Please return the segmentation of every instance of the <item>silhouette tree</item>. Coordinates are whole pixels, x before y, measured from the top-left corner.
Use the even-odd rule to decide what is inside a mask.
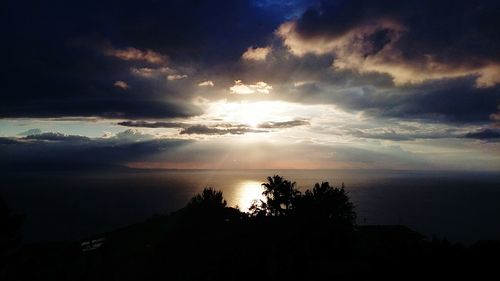
[[[197,208],[210,209],[225,208],[227,204],[226,200],[224,200],[222,191],[218,191],[211,187],[205,187],[201,194],[198,194],[191,199],[186,208]]]
[[[248,214],[253,217],[261,217],[266,216],[270,214],[267,204],[262,200],[254,200],[249,208]]]
[[[334,188],[327,182],[323,182],[321,184],[316,183],[312,190],[307,189],[304,195],[296,198],[294,204],[295,205],[294,214],[316,219],[326,219],[340,224],[353,226],[355,224],[356,214],[354,210],[354,206],[351,202],[343,183],[340,188]]]
[[[296,196],[300,196],[300,192],[296,187],[296,182],[289,181],[278,175],[276,175],[267,178],[268,182],[261,185],[266,189],[262,194],[267,198],[266,206],[272,216],[281,216],[285,215],[289,213],[293,207],[293,202]]]
[[[203,224],[212,223],[215,221],[229,221],[237,219],[244,215],[236,208],[227,207],[227,202],[223,197],[223,193],[211,187],[206,187],[203,191],[192,198],[182,212],[185,216],[188,222],[194,222]]]

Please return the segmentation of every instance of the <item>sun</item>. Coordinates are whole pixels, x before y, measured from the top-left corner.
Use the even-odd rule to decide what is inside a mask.
[[[225,122],[234,123],[251,126],[252,127],[258,127],[259,124],[270,121],[276,121],[287,120],[291,118],[289,105],[285,102],[275,101],[266,101],[250,102],[246,101],[236,102],[228,102],[224,100],[212,103],[208,110],[208,116],[212,116],[215,118],[219,118]]]

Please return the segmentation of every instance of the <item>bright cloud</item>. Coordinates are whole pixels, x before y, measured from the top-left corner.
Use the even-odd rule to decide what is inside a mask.
[[[243,95],[248,94],[253,94],[258,93],[269,94],[273,87],[269,85],[265,82],[260,81],[254,84],[245,84],[240,80],[234,80],[235,84],[231,87],[230,88],[230,92],[234,94],[239,94]]]
[[[174,73],[174,70],[168,67],[152,68],[146,67],[138,68],[133,66],[130,70],[132,74],[142,77],[146,78],[150,78],[160,76],[170,75]]]
[[[317,35],[310,38],[304,38],[297,30],[296,22],[287,22],[281,25],[276,32],[290,52],[295,56],[302,57],[307,54],[323,55],[330,54],[336,56],[331,66],[337,70],[352,70],[361,73],[386,73],[392,76],[395,84],[421,83],[428,80],[469,76],[477,76],[476,87],[482,88],[494,86],[500,82],[500,63],[478,63],[472,64],[465,62],[451,64],[440,61],[437,57],[431,54],[426,54],[410,60],[406,58],[403,51],[397,47],[397,42],[404,33],[409,32],[405,26],[394,21],[384,20],[379,20],[368,24],[358,26],[336,37]],[[387,41],[381,46],[373,41],[373,37],[381,34],[385,35]]]
[[[113,56],[122,60],[131,61],[144,61],[153,64],[165,64],[167,61],[167,56],[161,54],[152,50],[148,49],[144,51],[131,47],[123,49],[119,49],[111,48],[106,50],[105,53],[110,56]]]
[[[183,79],[188,77],[188,75],[170,74],[172,75],[168,75],[167,78],[170,81],[174,80],[178,80]]]
[[[271,47],[260,47],[262,48],[254,47],[249,47],[242,55],[242,59],[246,60],[255,61],[265,61],[268,55],[271,51]]]
[[[198,84],[199,87],[205,87],[209,86],[212,87],[214,86],[214,82],[210,80],[206,80],[208,81],[203,81]]]
[[[144,67],[138,68],[133,66],[130,70],[133,75],[139,76],[145,78],[162,78],[166,79],[170,81],[183,79],[188,77],[188,75],[182,74],[178,74],[174,69],[167,67],[160,67],[156,68]]]
[[[129,88],[129,86],[126,82],[119,80],[117,81],[115,81],[114,86],[121,89],[125,90]]]
[[[225,100],[209,103],[203,118],[210,120],[221,120],[233,124],[242,124],[249,125],[254,127],[263,126],[271,124],[276,126],[268,126],[268,128],[282,127],[294,127],[292,126],[284,126],[290,123],[290,119],[303,120],[319,116],[318,113],[320,107],[280,101],[264,101],[250,102],[246,101],[232,102]],[[334,111],[329,107],[329,113]],[[304,123],[300,125],[306,125]]]

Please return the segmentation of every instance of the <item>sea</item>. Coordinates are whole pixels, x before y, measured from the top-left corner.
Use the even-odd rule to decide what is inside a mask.
[[[143,221],[155,214],[167,214],[185,206],[189,199],[208,186],[222,191],[228,205],[246,212],[253,201],[262,199],[262,185],[268,176],[279,175],[296,182],[299,190],[304,191],[318,182],[327,182],[336,187],[343,183],[355,207],[358,225],[405,225],[430,239],[434,236],[463,244],[471,244],[479,240],[500,240],[500,172],[377,170],[125,170],[120,171],[58,172],[21,172],[2,175],[0,194],[11,210],[26,217],[22,230],[25,243],[45,241],[76,240]]]

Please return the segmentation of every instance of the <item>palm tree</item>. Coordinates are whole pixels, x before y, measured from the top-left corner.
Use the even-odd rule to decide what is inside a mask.
[[[268,182],[261,185],[266,189],[262,194],[266,197],[267,201],[267,206],[272,216],[280,216],[285,215],[293,208],[293,204],[294,198],[300,195],[300,191],[297,190],[296,186],[296,182],[289,181],[278,175],[276,175],[267,178]]]

